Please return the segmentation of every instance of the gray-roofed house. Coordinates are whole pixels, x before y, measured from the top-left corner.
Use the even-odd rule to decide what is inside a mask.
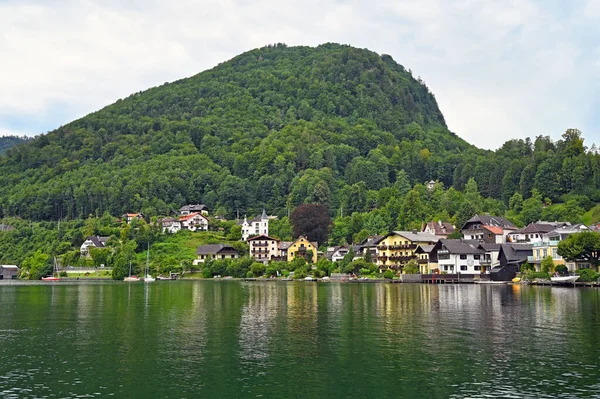
[[[440,238],[434,235],[427,233],[415,231],[392,231],[379,240],[377,248],[377,264],[380,270],[393,269],[398,270],[402,270],[406,263],[412,260],[418,260],[415,251],[419,245],[432,245],[438,242]]]
[[[0,280],[9,280],[16,279],[18,274],[18,267],[15,265],[0,265]]]
[[[82,257],[90,258],[89,247],[98,248],[105,248],[105,244],[111,237],[95,236],[88,236],[82,244],[80,248],[80,252]]]
[[[332,262],[336,262],[342,260],[350,251],[348,245],[342,245],[344,246],[340,246],[328,247],[326,252],[325,254],[325,258],[326,258]]]
[[[197,255],[197,259],[192,263],[195,265],[202,263],[209,259],[220,260],[231,259],[235,259],[239,258],[239,253],[234,247],[229,244],[207,244],[199,246],[196,251]]]
[[[379,241],[385,236],[381,235],[375,235],[368,237],[358,244],[352,246],[355,253],[355,260],[359,258],[364,258],[368,250],[370,253],[372,262],[375,262],[377,257],[377,248]]]
[[[481,274],[483,271],[481,262],[486,260],[486,253],[481,247],[479,241],[474,240],[442,239],[436,245],[436,249],[438,265],[440,272],[468,274]]]
[[[260,235],[269,236],[269,218],[267,215],[265,210],[263,208],[262,214],[250,220],[249,222],[246,216],[241,224],[242,230],[242,241],[247,241],[249,237]]]
[[[508,243],[503,245],[502,243],[499,254],[499,260],[500,264],[491,270],[490,275],[491,280],[498,281],[509,281],[516,276],[520,269],[520,266],[526,263],[532,256],[533,252],[531,244],[522,244]]]
[[[183,216],[188,215],[192,213],[199,213],[205,216],[207,216],[209,212],[209,208],[206,205],[202,204],[189,204],[191,205],[186,205],[180,208],[180,215]]]
[[[572,225],[568,222],[550,222],[538,221],[540,222],[531,223],[525,227],[508,234],[508,241],[515,243],[532,243],[541,242],[544,234],[546,234],[558,228],[567,227]]]

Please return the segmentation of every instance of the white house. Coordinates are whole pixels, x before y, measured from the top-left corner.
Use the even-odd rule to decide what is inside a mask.
[[[241,224],[242,228],[242,241],[247,241],[249,237],[259,235],[263,235],[268,236],[269,234],[268,226],[269,222],[269,218],[266,213],[264,209],[263,210],[262,215],[248,221],[246,216]]]
[[[541,242],[543,235],[548,233],[558,228],[571,226],[569,222],[546,222],[540,221],[535,223],[531,223],[524,228],[508,233],[508,241],[515,243],[534,243]]]
[[[86,238],[86,239],[82,244],[80,248],[80,252],[82,257],[90,257],[89,250],[90,247],[99,248],[105,248],[106,243],[110,237],[92,236]]]
[[[486,253],[481,247],[479,241],[468,241],[448,239],[442,239],[436,244],[437,250],[438,267],[440,272],[468,274],[481,274],[482,270],[482,261],[486,261]]]
[[[197,204],[193,205],[186,205],[180,208],[180,215],[184,216],[187,215],[194,213],[199,213],[203,215],[208,216],[208,214],[209,210],[207,206],[203,204]]]
[[[328,247],[325,256],[329,261],[336,262],[342,260],[348,254],[350,250],[349,250],[348,246],[345,245],[343,246]]]
[[[164,218],[160,220],[162,227],[163,232],[176,233],[182,229],[186,229],[192,231],[208,231],[209,220],[203,215],[199,213],[192,213],[180,217],[176,219],[174,218]]]
[[[202,245],[197,248],[197,259],[193,261],[193,264],[196,265],[203,263],[210,259],[218,260],[235,259],[239,258],[239,253],[235,248],[228,244],[205,244],[207,245]]]

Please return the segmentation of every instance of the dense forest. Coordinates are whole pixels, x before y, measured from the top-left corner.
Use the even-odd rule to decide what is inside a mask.
[[[4,136],[0,137],[0,155],[5,154],[8,150],[9,149],[15,146],[26,142],[32,139],[26,136],[16,136],[12,135],[10,136]]]
[[[326,205],[339,226],[348,222],[350,231],[332,234],[332,240],[350,241],[357,232],[413,227],[434,217],[458,222],[476,211],[509,214],[523,224],[534,216],[579,219],[600,199],[600,157],[594,148],[585,148],[581,132],[571,128],[556,143],[545,135],[525,140],[511,140],[495,152],[477,149],[448,130],[434,96],[423,82],[389,56],[337,44],[327,44],[316,47],[290,47],[280,44],[249,51],[198,75],[132,95],[101,110],[9,150],[6,156],[0,157],[0,191],[1,217],[15,216],[32,220],[65,220],[140,211],[151,217],[170,214],[185,203],[205,203],[216,213],[230,218],[238,214],[256,214],[264,207],[270,214],[285,216],[300,203],[320,203]],[[427,190],[422,184],[430,180],[437,181],[436,190]],[[363,220],[348,221],[355,214]]]

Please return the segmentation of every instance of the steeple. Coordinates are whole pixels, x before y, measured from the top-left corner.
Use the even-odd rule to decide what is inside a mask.
[[[261,220],[267,220],[268,218],[268,217],[264,208],[263,207],[261,218]]]

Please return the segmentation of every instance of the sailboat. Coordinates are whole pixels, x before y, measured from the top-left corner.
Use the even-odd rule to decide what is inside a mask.
[[[135,282],[140,281],[140,278],[136,276],[133,276],[131,275],[132,265],[130,261],[129,272],[129,276],[125,278],[124,277],[124,281],[129,282]]]
[[[54,257],[53,272],[51,276],[42,277],[41,280],[46,281],[58,281],[61,279],[60,278],[58,274],[58,268],[56,260],[56,257]]]
[[[145,273],[145,276],[144,281],[147,282],[154,282],[155,280],[149,273],[149,244],[148,242],[147,257]]]

